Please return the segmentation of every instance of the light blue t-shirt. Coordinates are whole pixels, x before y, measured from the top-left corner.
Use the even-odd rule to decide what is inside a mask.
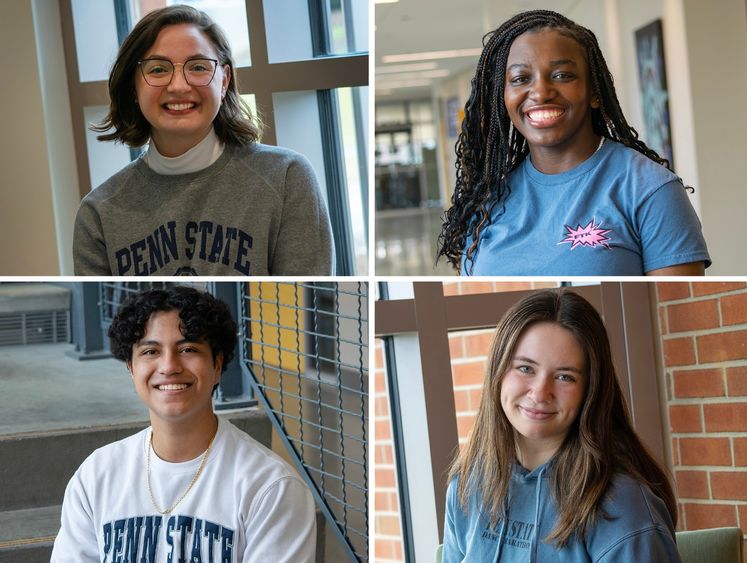
[[[599,517],[582,539],[574,535],[562,549],[544,541],[555,528],[558,518],[557,509],[549,488],[549,462],[531,471],[516,464],[509,489],[509,501],[507,518],[490,527],[488,518],[479,508],[477,496],[473,494],[466,512],[459,506],[457,492],[457,479],[452,480],[447,491],[443,554],[443,563],[544,563],[548,562],[579,563],[655,562],[660,563],[677,563],[682,562],[676,547],[673,523],[663,501],[646,487],[628,476],[617,474],[613,479],[612,485],[600,506],[608,518]]]
[[[462,261],[462,275],[588,275],[619,276],[642,275],[651,270],[697,261],[711,264],[699,221],[681,181],[675,174],[634,150],[607,139],[600,149],[586,161],[566,172],[550,175],[539,172],[532,164],[529,155],[509,176],[510,193],[505,202],[505,212],[501,216],[502,204],[495,205],[491,214],[492,223],[481,232],[472,270],[465,254]],[[465,250],[471,245],[473,239],[467,238]]]

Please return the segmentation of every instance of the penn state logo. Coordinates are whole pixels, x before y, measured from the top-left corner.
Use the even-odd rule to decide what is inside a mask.
[[[177,276],[198,276],[198,274],[194,268],[186,266],[181,266],[183,267],[178,268],[174,274],[172,275]]]

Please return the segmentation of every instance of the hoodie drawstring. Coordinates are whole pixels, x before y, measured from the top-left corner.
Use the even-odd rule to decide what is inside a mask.
[[[499,533],[498,542],[498,547],[494,562],[495,563],[499,562],[502,550],[503,540],[505,536],[506,532],[507,525],[509,504],[508,499],[504,503],[504,513],[505,515],[501,522],[501,528]]]
[[[537,559],[537,554],[540,519],[540,505],[542,482],[542,477],[546,467],[542,467],[537,477],[535,509],[534,534],[532,540],[530,563],[536,563]]]

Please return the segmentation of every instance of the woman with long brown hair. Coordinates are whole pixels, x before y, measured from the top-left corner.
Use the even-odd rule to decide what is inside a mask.
[[[590,303],[571,291],[545,291],[535,292],[515,305],[501,320],[493,337],[480,407],[470,438],[451,468],[444,538],[444,562],[545,562],[680,561],[673,535],[677,517],[676,500],[666,473],[650,455],[634,431],[613,365],[608,338],[602,319]]]

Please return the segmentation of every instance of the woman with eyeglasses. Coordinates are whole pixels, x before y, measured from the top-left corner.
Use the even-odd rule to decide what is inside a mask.
[[[633,428],[613,364],[608,337],[602,319],[590,303],[574,292],[549,290],[533,293],[510,309],[497,326],[488,355],[488,365],[479,409],[470,437],[452,467],[447,495],[443,563],[549,562],[598,563],[651,561],[675,563],[680,561],[673,534],[677,519],[676,499],[665,471],[646,449]]]
[[[333,246],[328,212],[312,167],[304,157],[290,150],[259,144],[260,128],[239,94],[230,47],[222,30],[204,13],[187,6],[173,6],[150,12],[136,25],[121,46],[109,78],[110,109],[105,121],[92,127],[103,141],[115,140],[133,147],[149,146],[143,155],[84,197],[76,217],[73,249],[75,275],[125,276],[132,275],[329,275],[333,273]]]

